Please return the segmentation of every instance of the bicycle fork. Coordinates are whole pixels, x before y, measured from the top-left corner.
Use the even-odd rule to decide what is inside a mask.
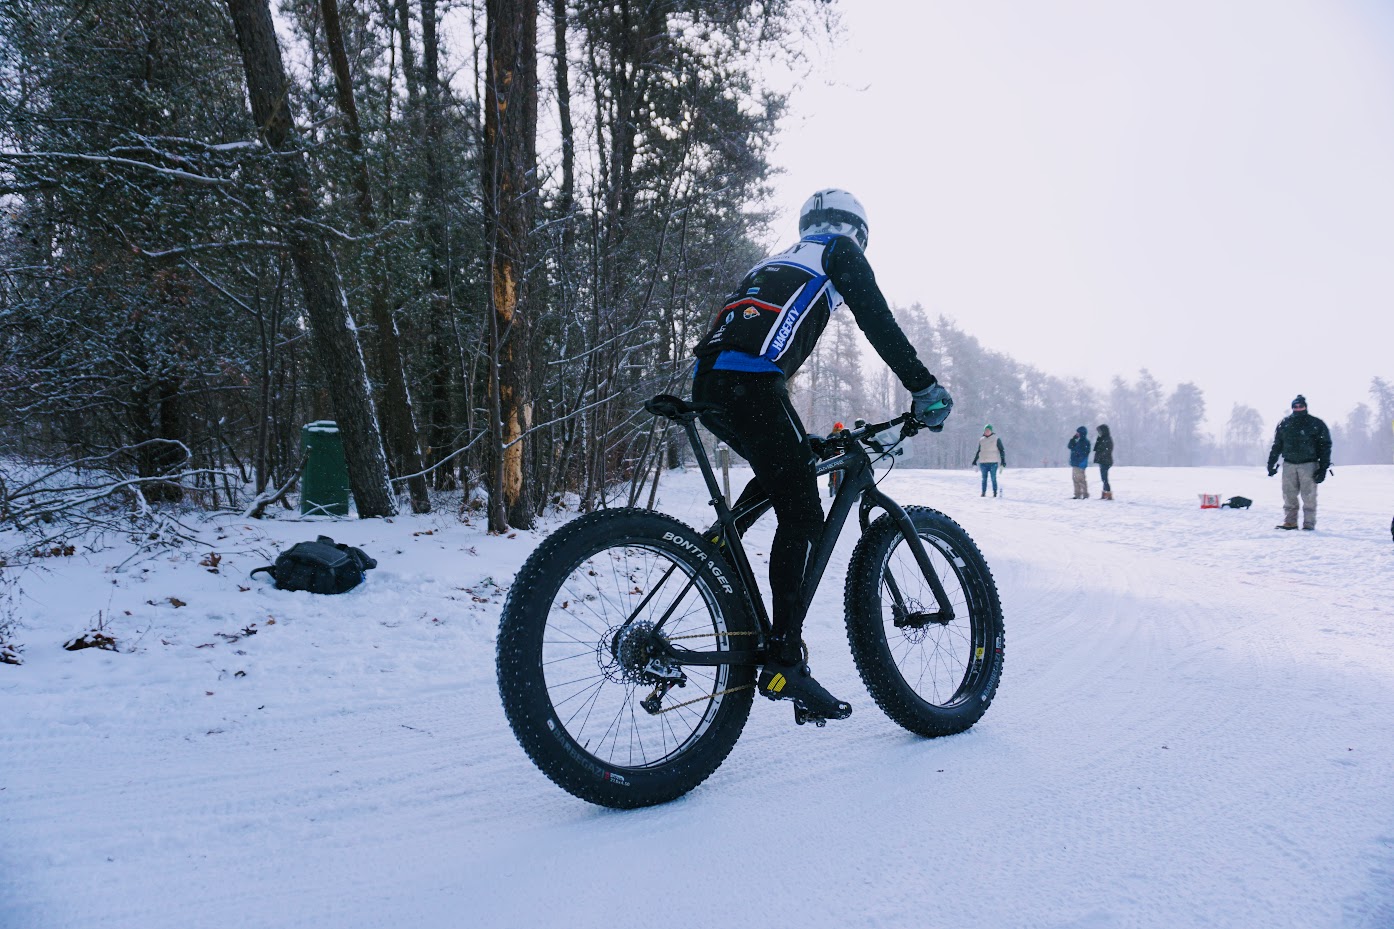
[[[878,507],[886,511],[897,525],[923,575],[928,582],[937,602],[938,610],[931,613],[910,610],[894,577],[889,571],[885,572],[884,579],[892,600],[894,626],[898,628],[920,628],[931,623],[946,625],[954,619],[954,611],[947,594],[930,560],[922,540],[905,510],[872,485],[864,491],[859,516],[863,532],[868,528],[871,511]]]
[[[843,475],[827,522],[829,529],[810,567],[803,598],[805,611],[809,607],[843,523],[849,514],[853,500],[860,496],[859,521],[863,534],[869,526],[871,512],[879,506],[894,520],[935,597],[938,609],[931,613],[910,610],[895,578],[887,571],[883,577],[892,600],[893,621],[897,628],[919,628],[931,623],[945,625],[954,619],[954,613],[947,594],[910,517],[902,507],[877,488],[872,467],[864,455],[845,454],[822,464],[818,473],[841,470]]]

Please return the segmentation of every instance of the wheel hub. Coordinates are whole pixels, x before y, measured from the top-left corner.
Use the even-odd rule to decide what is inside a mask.
[[[613,657],[613,666],[621,679],[630,683],[652,683],[658,679],[648,667],[655,657],[662,653],[667,643],[666,638],[655,629],[651,621],[636,621],[625,625],[616,630],[611,637],[609,652]]]

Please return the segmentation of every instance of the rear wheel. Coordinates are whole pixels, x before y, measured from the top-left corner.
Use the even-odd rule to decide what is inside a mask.
[[[590,802],[622,809],[670,801],[696,787],[722,763],[742,731],[753,700],[753,666],[671,666],[656,658],[670,640],[695,651],[750,650],[757,644],[756,629],[734,587],[726,561],[695,530],[670,517],[644,510],[618,509],[587,515],[568,524],[540,545],[516,576],[502,614],[496,658],[502,704],[516,737],[536,766],[562,788]]]
[[[991,572],[975,543],[959,525],[940,512],[919,506],[906,508],[947,595],[953,619],[940,618],[936,598],[902,533],[888,514],[872,522],[853,552],[844,592],[849,642],[858,670],[873,699],[891,719],[912,732],[932,738],[968,730],[984,713],[995,695],[1003,665],[1004,638],[1002,608]],[[892,587],[901,593],[898,610]]]

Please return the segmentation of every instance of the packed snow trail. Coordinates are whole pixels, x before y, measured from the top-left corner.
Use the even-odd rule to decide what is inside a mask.
[[[927,742],[901,731],[879,713],[857,679],[842,631],[841,581],[856,533],[846,531],[806,626],[815,673],[856,712],[824,729],[794,726],[789,706],[758,700],[744,735],[720,771],[684,800],[627,814],[593,808],[561,792],[532,767],[504,723],[493,677],[493,639],[504,586],[543,533],[494,538],[443,516],[335,524],[334,537],[363,547],[381,562],[364,587],[336,598],[275,591],[244,576],[270,551],[323,529],[320,524],[223,522],[208,531],[208,550],[228,551],[217,576],[197,564],[203,549],[110,574],[128,551],[61,560],[25,580],[25,665],[0,671],[0,926],[198,927],[729,926],[769,917],[804,926],[1027,927],[1387,927],[1394,924],[1394,748],[1387,732],[1394,710],[1394,557],[1386,530],[1394,506],[1394,467],[1345,468],[1323,486],[1318,533],[1275,533],[1278,488],[1256,469],[1114,469],[1118,501],[1071,501],[1064,470],[1011,470],[1008,498],[979,498],[977,472],[894,472],[883,485],[897,501],[937,506],[964,525],[986,554],[1004,599],[1007,645],[1003,682],[985,718],[967,734]],[[662,508],[697,526],[711,521],[698,476],[665,475]],[[62,652],[60,642],[86,630],[99,609],[127,652]],[[1251,511],[1199,511],[1198,492],[1241,493],[1257,501]],[[747,540],[761,574],[773,523],[764,519]]]

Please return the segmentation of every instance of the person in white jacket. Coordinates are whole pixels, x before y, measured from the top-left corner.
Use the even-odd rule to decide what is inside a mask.
[[[997,474],[999,467],[1005,468],[1005,451],[1001,439],[995,435],[993,426],[989,423],[985,425],[983,434],[979,441],[979,447],[972,463],[980,467],[982,481],[980,497],[986,495],[988,481],[991,476],[993,497],[998,496]]]

